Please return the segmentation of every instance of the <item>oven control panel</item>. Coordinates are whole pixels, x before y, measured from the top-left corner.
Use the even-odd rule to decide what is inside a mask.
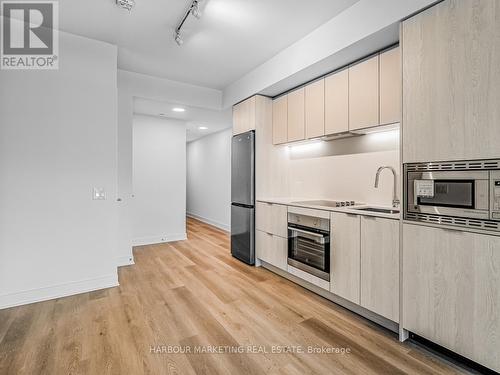
[[[491,203],[490,201],[491,207],[490,206],[491,213],[491,220],[500,220],[500,171],[491,171],[490,179],[491,183],[490,189]]]

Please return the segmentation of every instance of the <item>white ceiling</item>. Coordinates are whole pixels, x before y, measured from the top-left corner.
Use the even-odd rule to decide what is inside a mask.
[[[115,44],[119,47],[118,66],[122,69],[212,88],[222,89],[312,31],[359,0],[204,0],[203,16],[199,21],[190,16],[183,29],[184,45],[179,48],[175,43],[171,34],[190,1],[186,0],[136,0],[137,5],[131,13],[117,7],[114,0],[87,0],[83,1],[60,1],[60,28],[65,31]]]
[[[165,118],[170,118],[186,121],[187,143],[207,135],[213,133],[232,127],[232,109],[220,110],[211,110],[192,106],[180,105],[175,103],[159,101],[136,97],[134,100],[134,113],[142,115],[159,116],[163,113]],[[171,109],[181,107],[185,109],[184,113],[175,112]],[[199,127],[206,127],[209,129],[200,130]]]

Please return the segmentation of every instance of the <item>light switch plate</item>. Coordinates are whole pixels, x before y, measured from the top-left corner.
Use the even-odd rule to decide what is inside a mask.
[[[105,200],[106,198],[105,188],[100,188],[94,187],[93,190],[93,200]]]

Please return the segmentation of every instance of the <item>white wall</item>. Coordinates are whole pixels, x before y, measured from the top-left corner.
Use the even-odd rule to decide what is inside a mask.
[[[181,121],[147,116],[134,116],[133,121],[133,189],[134,197],[132,201],[133,233],[133,245],[139,245],[181,240],[186,238],[185,218],[186,214],[186,132],[185,123]]]
[[[116,238],[116,211],[117,53],[116,46],[60,32],[60,69],[56,71],[0,71],[0,308],[68,295],[111,286],[118,284],[115,256]],[[92,187],[101,187],[106,190],[107,199],[103,201],[92,201]]]
[[[216,90],[130,72],[118,70],[118,196],[121,200],[118,211],[118,240],[117,261],[118,265],[124,265],[133,264],[132,241],[133,226],[132,219],[133,210],[132,203],[132,169],[133,125],[134,97],[138,97],[163,101],[175,102],[184,105],[212,109],[221,109],[222,95],[221,91]]]
[[[231,171],[231,150],[232,128],[222,131],[189,143],[187,147],[187,214],[225,230],[230,230]]]

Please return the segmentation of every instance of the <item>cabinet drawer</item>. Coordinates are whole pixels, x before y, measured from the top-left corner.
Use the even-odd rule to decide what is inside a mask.
[[[274,235],[257,230],[256,233],[256,254],[257,258],[263,261],[281,269],[287,271],[287,239]]]
[[[256,207],[256,229],[267,233],[276,235],[284,238],[288,238],[287,223],[287,206],[262,202],[257,202]]]

